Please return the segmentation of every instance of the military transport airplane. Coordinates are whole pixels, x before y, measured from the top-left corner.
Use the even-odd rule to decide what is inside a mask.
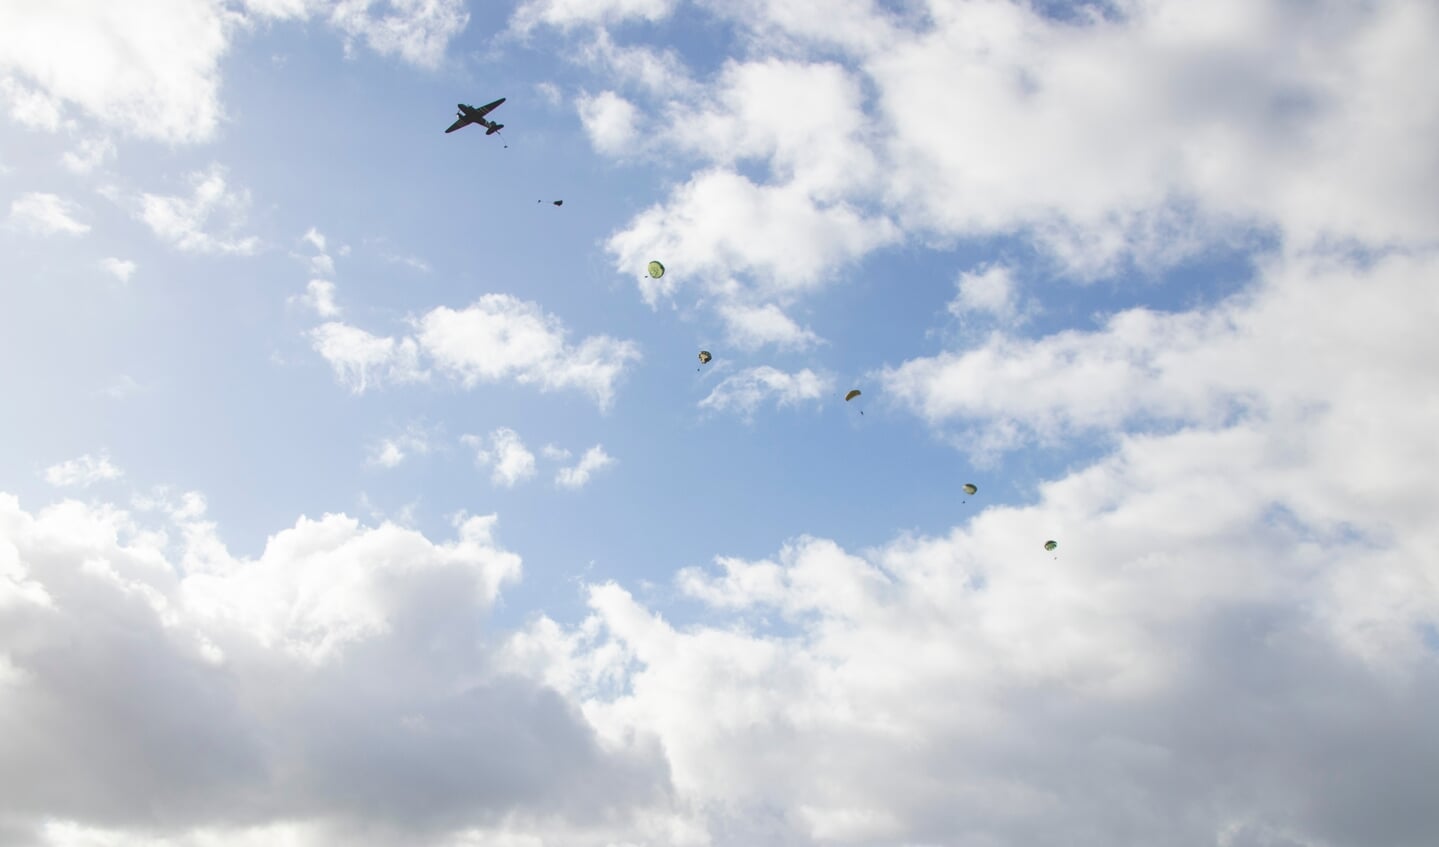
[[[494,109],[504,103],[506,98],[501,98],[481,107],[477,108],[464,104],[458,104],[457,120],[444,132],[449,133],[462,128],[472,123],[479,124],[487,128],[486,135],[494,134],[504,127],[500,124],[484,119],[486,115]]]

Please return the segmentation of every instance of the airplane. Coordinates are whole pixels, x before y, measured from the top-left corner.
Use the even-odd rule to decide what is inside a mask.
[[[499,99],[481,107],[477,108],[464,104],[458,104],[457,120],[444,132],[449,133],[462,128],[472,123],[479,124],[487,128],[486,135],[496,134],[504,125],[487,120],[483,117],[506,101],[503,97]]]

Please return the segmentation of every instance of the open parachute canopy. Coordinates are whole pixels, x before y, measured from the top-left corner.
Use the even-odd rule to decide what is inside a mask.
[[[1058,545],[1056,541],[1052,540],[1048,540],[1044,545],[1044,549],[1047,551],[1052,551],[1056,549]]]
[[[966,483],[963,487],[964,492],[969,495],[977,494],[977,486],[971,483]]]
[[[647,270],[650,277],[657,279],[663,276],[665,269],[664,265],[660,262],[656,260],[651,260],[648,264]]]
[[[857,397],[861,396],[862,392],[858,389],[851,389],[845,396],[845,401],[848,402]]]
[[[707,364],[711,361],[712,357],[710,352],[706,350],[700,350],[698,354],[698,360],[701,365]]]

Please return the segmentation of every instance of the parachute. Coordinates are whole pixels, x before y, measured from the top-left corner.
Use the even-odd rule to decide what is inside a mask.
[[[648,264],[647,270],[650,277],[656,279],[662,277],[665,271],[664,265],[660,262],[656,260],[652,260]]]
[[[964,492],[968,495],[973,495],[977,493],[977,486],[971,483],[966,483],[963,487]],[[963,503],[968,501],[962,501]]]
[[[710,352],[706,350],[700,350],[698,354],[698,360],[702,366],[709,363],[711,361],[712,357]]]
[[[851,389],[845,396],[845,401],[848,402],[856,397],[861,396],[861,391],[857,389]]]
[[[1047,551],[1052,551],[1056,549],[1058,545],[1056,541],[1052,540],[1047,540],[1044,545],[1044,549]]]

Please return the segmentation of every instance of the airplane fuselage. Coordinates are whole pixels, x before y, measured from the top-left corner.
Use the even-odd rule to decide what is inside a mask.
[[[486,135],[496,134],[504,125],[485,119],[486,114],[503,103],[506,98],[501,98],[480,108],[474,107],[463,103],[457,104],[457,121],[444,132],[448,133],[460,129],[472,123],[486,127]]]

